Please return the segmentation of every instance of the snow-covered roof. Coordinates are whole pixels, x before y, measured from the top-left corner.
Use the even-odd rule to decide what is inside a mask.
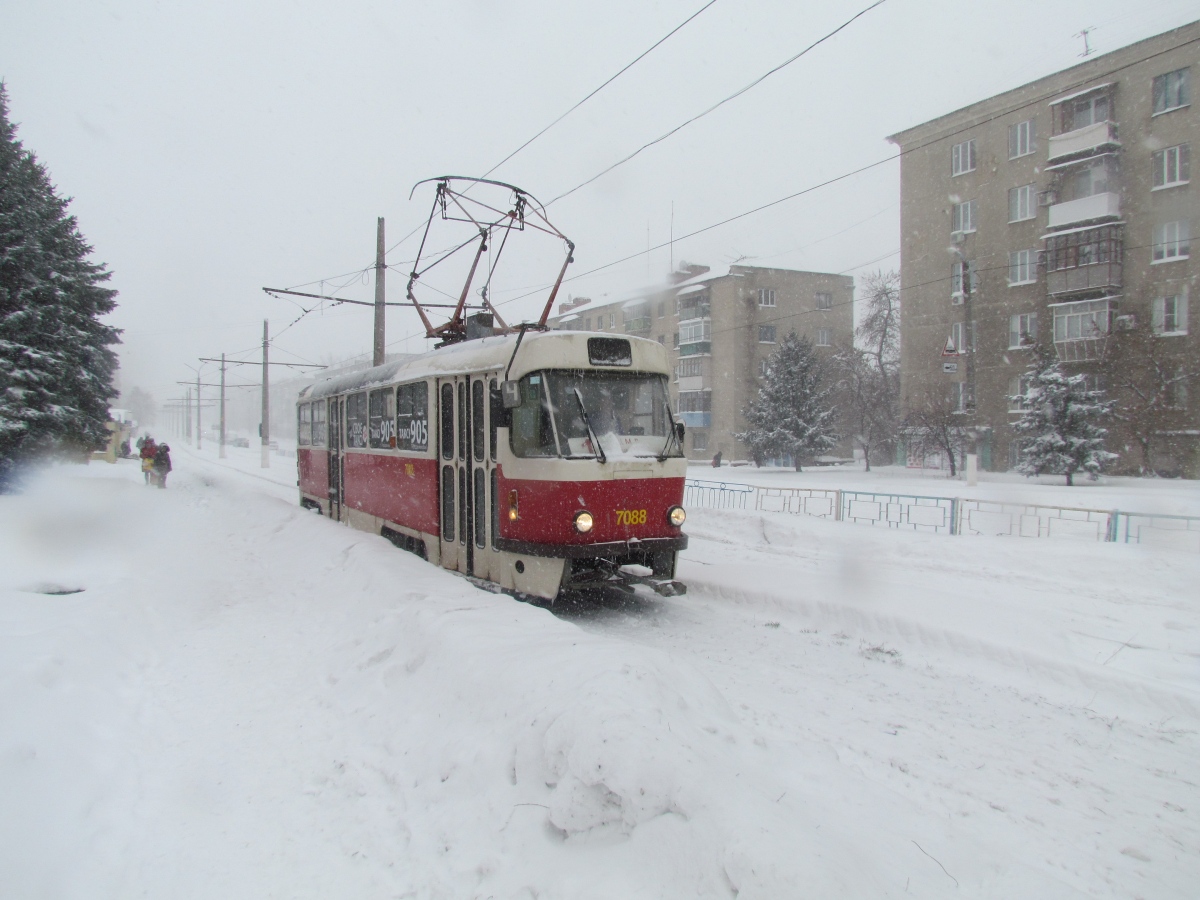
[[[680,297],[700,292],[708,288],[708,283],[700,283],[679,290],[676,292],[676,296]]]
[[[1110,222],[1096,223],[1058,231],[1049,232],[1041,236],[1040,240],[1045,240],[1046,238],[1059,236],[1113,226],[1126,224],[1124,220]]]
[[[519,378],[531,371],[544,368],[583,368],[588,366],[587,338],[592,337],[622,337],[630,341],[633,360],[632,371],[671,373],[672,367],[666,349],[655,340],[626,335],[597,332],[552,330],[544,332],[527,331],[519,351],[514,357],[518,334],[512,333],[465,341],[402,360],[329,377],[306,387],[298,394],[301,401],[405,381],[470,373],[505,371],[512,360],[511,378]]]
[[[1054,106],[1070,100],[1096,92],[1112,86],[1112,83],[1103,83],[1076,92],[1061,98],[1051,101],[1050,105]]]

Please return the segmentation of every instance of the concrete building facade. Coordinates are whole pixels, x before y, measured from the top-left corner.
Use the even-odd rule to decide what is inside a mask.
[[[901,150],[902,397],[908,405],[937,392],[948,395],[972,422],[980,441],[981,466],[998,471],[1014,465],[1019,447],[1010,425],[1021,411],[1008,397],[1019,392],[1030,354],[1025,339],[1053,344],[1067,371],[1091,374],[1105,388],[1100,361],[1115,332],[1149,322],[1166,358],[1181,367],[1200,358],[1196,323],[1189,324],[1188,301],[1196,293],[1197,273],[1189,242],[1200,221],[1200,200],[1190,181],[1190,150],[1200,142],[1200,120],[1192,103],[1200,52],[1200,21],[1117,50],[889,137]],[[1183,383],[1174,390],[1162,431],[1173,435],[1164,469],[1200,478],[1200,398]],[[1116,431],[1109,449],[1121,454],[1117,469],[1133,467],[1132,453]]]
[[[733,436],[746,428],[742,412],[755,397],[768,359],[781,338],[791,331],[809,339],[820,354],[829,356],[853,343],[853,279],[849,276],[734,264],[725,275],[712,275],[706,266],[691,266],[674,276],[669,286],[638,292],[620,301],[602,304],[576,299],[560,306],[560,315],[551,321],[551,327],[602,332],[617,332],[655,339],[674,350],[676,356],[675,377],[671,386],[674,407],[687,426],[686,455],[695,460],[708,459],[719,451],[725,460],[747,459],[748,449]]]

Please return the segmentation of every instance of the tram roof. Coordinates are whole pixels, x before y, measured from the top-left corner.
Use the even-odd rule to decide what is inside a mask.
[[[558,331],[536,332],[526,332],[519,354],[512,358],[518,335],[513,333],[465,341],[403,359],[330,377],[310,385],[300,392],[299,399],[303,401],[399,382],[505,369],[513,359],[511,377],[519,378],[531,371],[546,368],[592,368],[608,370],[671,373],[670,361],[666,349],[656,341],[638,337],[600,332]],[[619,338],[630,340],[632,365],[628,367],[594,366],[589,362],[587,340],[592,337]]]

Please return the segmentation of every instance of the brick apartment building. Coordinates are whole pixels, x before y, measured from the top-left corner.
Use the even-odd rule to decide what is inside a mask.
[[[980,463],[998,471],[1014,465],[1018,448],[1010,425],[1021,411],[1007,398],[1018,391],[1029,357],[1024,338],[1052,342],[1067,371],[1091,374],[1105,388],[1098,362],[1115,331],[1149,322],[1166,358],[1180,365],[1200,359],[1195,323],[1189,324],[1188,301],[1196,292],[1197,268],[1190,256],[1190,236],[1200,220],[1200,200],[1190,182],[1190,148],[1200,142],[1200,120],[1192,103],[1200,52],[1200,21],[1114,51],[889,137],[901,150],[902,396],[910,404],[932,391],[946,393],[980,427]],[[1200,478],[1200,384],[1189,400],[1186,381],[1172,386],[1164,418],[1161,469]],[[1128,469],[1137,462],[1117,430],[1108,448],[1122,455],[1116,467]]]
[[[617,332],[655,339],[676,351],[675,377],[671,386],[673,404],[689,430],[685,449],[689,459],[709,459],[719,450],[727,460],[748,458],[748,449],[732,436],[746,427],[741,412],[755,397],[766,362],[778,340],[792,330],[809,339],[823,355],[853,344],[853,279],[847,276],[734,264],[725,275],[712,275],[706,266],[691,266],[675,274],[668,286],[637,292],[622,300],[597,305],[583,298],[563,304],[550,327],[584,331]],[[837,451],[849,454],[848,446]]]

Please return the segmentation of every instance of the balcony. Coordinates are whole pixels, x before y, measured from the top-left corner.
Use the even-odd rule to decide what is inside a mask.
[[[706,354],[711,354],[711,341],[707,340],[684,343],[681,343],[678,348],[680,356],[686,356]]]
[[[1052,205],[1049,209],[1048,227],[1051,229],[1062,228],[1080,223],[1120,218],[1120,199],[1117,193],[1105,192],[1078,199]]]
[[[1063,162],[1073,157],[1081,157],[1103,149],[1116,149],[1121,146],[1117,138],[1117,125],[1112,122],[1100,122],[1071,131],[1049,137],[1048,162]]]
[[[1119,297],[1107,297],[1102,299],[1051,304],[1053,319],[1053,339],[1059,358],[1066,362],[1081,362],[1097,359],[1102,355],[1105,343],[1117,311]]]
[[[681,322],[697,319],[702,319],[710,317],[710,305],[706,302],[695,302],[691,303],[681,303],[679,310],[679,318]]]
[[[1118,263],[1105,262],[1049,272],[1046,275],[1048,293],[1052,296],[1077,292],[1120,287],[1122,283],[1122,265]]]
[[[624,321],[624,329],[627,334],[642,335],[648,334],[651,330],[652,326],[652,319],[648,316],[641,316]]]
[[[677,414],[678,418],[684,423],[687,428],[711,427],[711,411],[705,411],[703,412],[681,412]]]
[[[682,376],[677,379],[677,389],[682,392],[691,391],[699,391],[704,390],[705,386],[703,376],[696,375],[690,376]]]

